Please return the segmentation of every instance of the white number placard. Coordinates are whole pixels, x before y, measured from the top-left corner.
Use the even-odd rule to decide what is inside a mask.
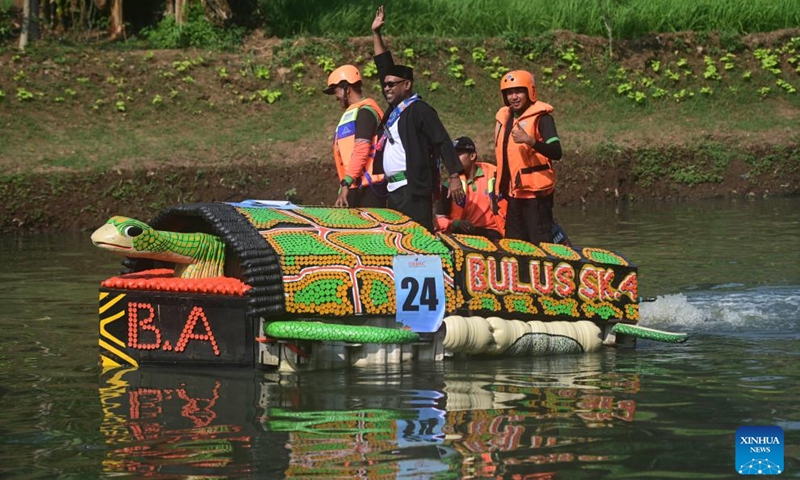
[[[444,318],[446,302],[441,257],[433,255],[399,255],[394,257],[394,271],[396,298],[396,320],[409,327],[416,332],[434,332],[438,330]]]

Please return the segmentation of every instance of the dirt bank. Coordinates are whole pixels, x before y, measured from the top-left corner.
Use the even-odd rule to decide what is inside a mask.
[[[202,168],[186,166],[150,169],[15,175],[0,185],[0,232],[82,231],[94,229],[112,215],[119,214],[149,220],[165,208],[174,204],[209,201],[236,201],[249,198],[268,199],[288,199],[300,204],[332,204],[336,193],[336,179],[330,170],[320,168],[318,160],[291,164]],[[800,194],[800,175],[796,164],[793,172],[783,164],[775,165],[773,169],[754,176],[752,166],[740,160],[731,161],[719,182],[696,184],[679,183],[663,177],[643,187],[641,173],[637,174],[633,168],[643,152],[615,151],[613,157],[605,158],[574,156],[558,165],[559,185],[556,198],[557,205],[579,205],[585,203],[598,203],[700,200],[698,199],[784,196]],[[682,162],[691,163],[683,151],[678,155]],[[677,155],[665,150],[662,155]]]
[[[332,204],[338,187],[330,157],[330,130],[342,112],[318,90],[327,77],[325,65],[360,59],[362,69],[369,67],[370,43],[365,37],[344,45],[325,39],[302,39],[287,43],[253,36],[239,55],[192,51],[148,51],[52,47],[23,56],[8,47],[0,54],[0,232],[91,231],[114,213],[148,220],[173,204],[207,201],[235,201],[248,198],[288,199],[301,204]],[[712,36],[701,40],[689,32],[615,43],[613,62],[607,63],[606,41],[560,32],[541,44],[534,40],[509,44],[493,38],[484,42],[440,40],[406,44],[396,40],[396,51],[413,58],[425,98],[436,106],[453,136],[468,132],[476,140],[484,160],[491,159],[492,120],[498,105],[497,73],[503,64],[536,70],[539,94],[558,107],[559,134],[564,138],[565,158],[556,165],[558,176],[557,204],[675,201],[725,197],[760,197],[800,195],[800,139],[796,127],[800,112],[797,93],[788,91],[798,77],[796,49],[800,41],[800,29],[749,36],[734,43]],[[763,58],[774,61],[766,68]]]

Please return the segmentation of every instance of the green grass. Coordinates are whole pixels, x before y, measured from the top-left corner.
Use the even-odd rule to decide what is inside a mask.
[[[650,33],[685,31],[715,31],[746,33],[797,27],[800,23],[800,11],[795,0],[560,0],[386,0],[387,34],[444,37],[495,37],[509,32],[532,37],[551,30],[566,30],[593,36],[607,36],[605,21],[610,26],[615,38],[637,38]],[[376,4],[371,0],[260,0],[260,5],[271,33],[281,37],[300,35],[327,36],[359,36],[368,35]]]

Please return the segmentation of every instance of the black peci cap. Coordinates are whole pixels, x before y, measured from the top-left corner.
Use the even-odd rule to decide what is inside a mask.
[[[407,80],[413,81],[413,68],[403,65],[393,65],[387,70],[386,75],[390,75]]]
[[[476,147],[474,142],[469,137],[464,136],[456,138],[453,142],[453,147],[457,150],[461,150],[471,152],[476,152]]]

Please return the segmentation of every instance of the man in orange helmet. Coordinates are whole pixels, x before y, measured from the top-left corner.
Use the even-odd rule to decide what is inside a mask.
[[[326,94],[332,94],[345,111],[342,116],[334,133],[334,141],[333,145],[334,159],[340,183],[339,193],[334,205],[341,206],[372,208],[381,208],[386,206],[386,183],[382,174],[373,171],[378,125],[383,114],[382,110],[373,99],[363,97],[361,75],[357,67],[350,65],[343,65],[334,70],[328,77],[327,88],[322,91]]]
[[[495,186],[495,195],[508,201],[506,220],[506,238],[520,239],[534,243],[552,242],[553,214],[553,196],[556,180],[552,162],[562,158],[562,149],[551,112],[553,107],[537,99],[534,77],[530,72],[522,70],[510,71],[502,77],[500,87],[504,105],[496,114],[495,143],[495,152],[497,164],[497,180]]]

